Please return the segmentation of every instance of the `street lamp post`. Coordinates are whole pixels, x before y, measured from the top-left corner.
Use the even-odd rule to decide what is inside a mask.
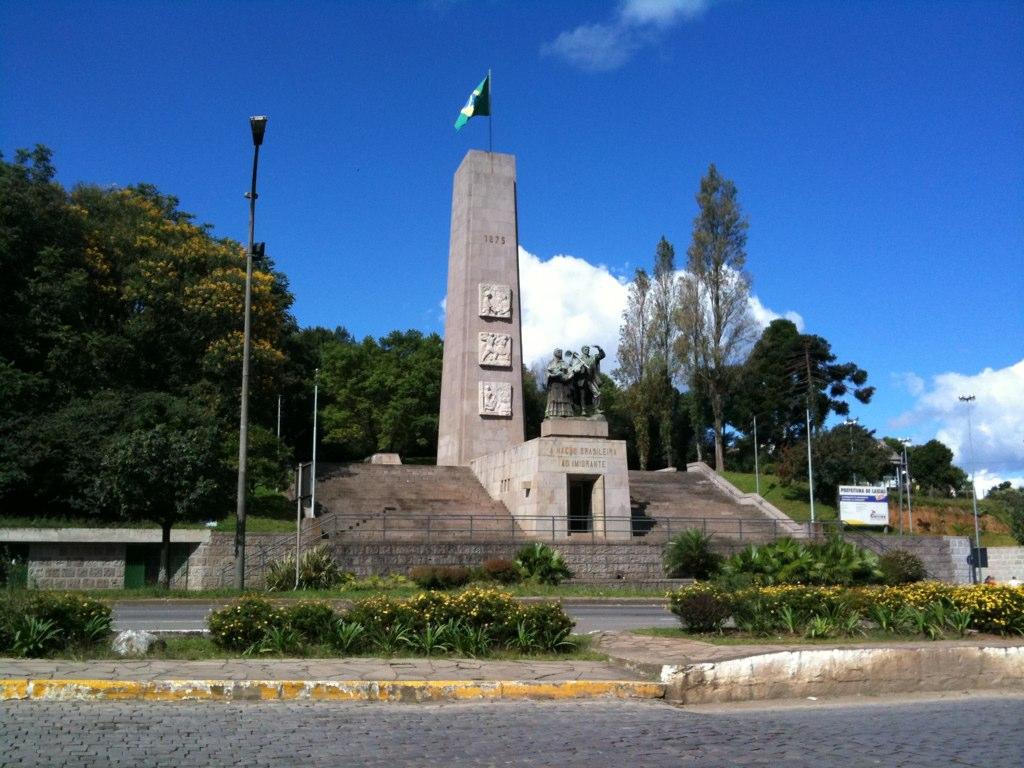
[[[900,441],[903,446],[903,463],[906,480],[906,494],[909,534],[914,534],[912,504],[911,479],[907,447],[913,443],[909,438],[905,438]]]
[[[980,553],[980,530],[977,503],[977,494],[975,472],[975,466],[973,454],[973,444],[971,414],[972,404],[977,398],[973,395],[959,395],[958,400],[967,404],[969,448],[969,458],[971,465],[971,488],[975,535],[975,552],[972,561],[972,575],[975,583],[980,582],[981,572],[980,566],[977,561]]]
[[[241,591],[244,587],[247,473],[248,394],[251,335],[251,290],[254,253],[258,247],[254,240],[254,229],[257,175],[259,151],[263,141],[267,120],[267,116],[254,116],[249,119],[254,150],[251,187],[246,196],[249,200],[249,222],[244,305],[244,321],[242,375],[240,402],[239,458],[237,490],[235,545],[234,549],[235,569],[234,588]],[[259,244],[261,253],[263,244]]]
[[[853,460],[854,451],[853,448],[853,427],[859,423],[859,418],[847,418],[844,423],[848,428],[849,436],[849,440],[851,459],[851,463]],[[856,472],[854,469],[853,480],[855,486],[857,483],[857,477]]]

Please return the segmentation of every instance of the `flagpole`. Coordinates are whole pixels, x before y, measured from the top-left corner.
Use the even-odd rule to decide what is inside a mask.
[[[489,154],[493,153],[492,125],[493,119],[493,82],[491,70],[489,67],[488,74],[488,96],[489,108],[488,112],[489,140]]]

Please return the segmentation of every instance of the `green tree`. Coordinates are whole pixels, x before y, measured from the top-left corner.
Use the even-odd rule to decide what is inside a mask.
[[[700,211],[694,221],[692,241],[688,251],[687,271],[681,279],[680,302],[677,320],[680,332],[675,345],[682,370],[692,389],[706,395],[712,414],[716,470],[724,471],[724,434],[726,419],[726,402],[732,383],[734,367],[746,352],[753,335],[754,325],[749,309],[750,280],[745,271],[748,222],[740,208],[734,183],[722,177],[713,164],[701,181],[697,200]]]
[[[35,514],[83,513],[93,509],[92,473],[113,440],[137,429],[137,403],[165,398],[202,404],[203,425],[217,431],[222,441],[237,430],[237,416],[245,258],[239,243],[213,237],[208,226],[194,224],[191,215],[177,209],[178,201],[147,184],[122,189],[80,185],[69,193],[56,183],[49,149],[38,147],[32,151],[18,150],[13,163],[0,161],[0,322],[5,332],[0,335],[0,502],[13,511],[32,509]],[[294,330],[287,283],[267,256],[255,264],[253,297],[254,341],[252,393],[254,421],[270,429],[284,361],[282,343]]]
[[[650,393],[650,362],[652,343],[652,308],[651,281],[645,270],[637,269],[627,295],[627,305],[624,310],[617,356],[620,365],[613,373],[614,380],[623,388],[619,403],[631,426],[633,447],[637,455],[639,469],[646,471],[650,453],[650,421],[653,411]]]
[[[1012,535],[1019,544],[1024,545],[1024,486],[1014,489],[1008,481],[1004,481],[1003,483],[989,491],[986,498],[998,507],[1000,511],[1008,520]]]
[[[98,469],[97,492],[99,502],[116,518],[134,521],[155,521],[161,528],[160,580],[166,589],[170,586],[169,550],[171,529],[174,524],[208,518],[229,504],[232,476],[221,460],[219,439],[215,429],[208,426],[186,429],[165,423],[117,435],[107,446]]]
[[[874,437],[874,432],[857,425],[839,425],[831,429],[817,433],[812,440],[813,476],[815,496],[822,501],[832,504],[836,502],[839,485],[852,484],[855,477],[859,483],[878,483],[889,470],[890,449]],[[783,483],[788,483],[805,478],[807,474],[807,460],[805,447],[794,445],[784,451],[777,470]]]
[[[753,417],[757,417],[759,442],[780,450],[804,439],[806,432],[806,410],[810,408],[812,429],[820,429],[830,414],[849,415],[848,396],[863,404],[869,403],[875,387],[865,385],[869,374],[853,362],[839,363],[827,340],[819,336],[800,333],[792,321],[779,319],[771,322],[762,333],[744,364],[736,370],[734,393],[729,405],[729,421],[746,432],[752,429]]]
[[[325,445],[334,447],[338,458],[359,459],[378,451],[396,452],[408,457],[436,456],[437,426],[443,345],[437,333],[425,336],[419,331],[395,331],[378,341],[369,336],[360,343],[338,343],[325,346],[321,382],[323,428],[322,439]]]
[[[926,491],[929,495],[947,497],[965,487],[968,483],[967,475],[963,470],[953,465],[953,452],[939,440],[933,439],[919,446],[913,446],[908,449],[908,455],[911,475],[916,485]]]

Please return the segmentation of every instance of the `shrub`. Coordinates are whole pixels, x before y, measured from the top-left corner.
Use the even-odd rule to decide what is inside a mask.
[[[90,645],[102,640],[110,633],[112,624],[112,612],[110,607],[99,600],[73,593],[41,593],[31,598],[26,608],[27,614],[41,621],[52,622],[66,646],[79,645]]]
[[[768,545],[750,545],[723,563],[723,573],[730,578],[748,577],[754,584],[766,585],[783,584],[855,585],[877,582],[881,577],[876,554],[835,537],[824,544],[805,544],[784,537]]]
[[[699,529],[690,529],[672,538],[668,543],[663,554],[663,564],[666,575],[672,578],[688,577],[698,579],[706,579],[714,575],[719,571],[722,560],[721,556],[711,550],[711,536],[705,534]]]
[[[330,640],[337,619],[337,615],[328,603],[320,601],[301,601],[286,609],[286,622],[299,636],[302,641],[311,644],[327,644]]]
[[[520,582],[524,576],[519,568],[513,561],[504,559],[492,559],[484,562],[482,566],[482,572],[484,577],[490,580],[503,584],[512,584]]]
[[[357,601],[343,618],[345,624],[362,626],[366,641],[382,653],[393,653],[404,648],[423,648],[430,646],[434,652],[444,645],[462,655],[480,656],[497,647],[514,648],[520,625],[536,638],[536,647],[544,651],[564,648],[574,623],[557,603],[550,602],[525,605],[518,602],[510,594],[487,588],[469,588],[455,594],[438,591],[423,592],[404,600],[383,596],[376,596]]]
[[[687,629],[696,632],[719,632],[732,613],[732,608],[729,596],[725,591],[712,584],[695,584],[678,590],[670,594],[670,611],[677,616]]]
[[[298,589],[314,589],[323,590],[330,589],[347,580],[351,580],[353,576],[342,571],[334,560],[332,552],[327,545],[322,544],[309,549],[303,553],[299,563]],[[266,577],[266,588],[271,591],[289,591],[296,588],[295,556],[291,554],[271,564]]]
[[[271,628],[286,628],[288,621],[287,612],[276,608],[264,598],[253,595],[248,595],[218,611],[211,612],[208,618],[208,627],[213,641],[221,647],[238,651],[243,651],[259,645]]]
[[[514,629],[514,633],[506,630],[504,640],[507,644],[515,646],[522,633],[533,638],[533,647],[537,650],[548,652],[555,652],[571,646],[569,639],[575,622],[566,614],[559,603],[551,602],[540,602],[520,606],[520,618]]]
[[[921,581],[927,577],[922,561],[917,555],[902,549],[895,549],[885,553],[879,558],[878,567],[882,574],[882,582],[888,585],[898,585]]]
[[[450,589],[466,585],[470,581],[471,573],[468,568],[461,566],[417,566],[409,571],[409,578],[419,586],[425,589]]]
[[[572,577],[572,573],[566,565],[560,552],[542,543],[538,542],[521,549],[518,553],[515,562],[527,579],[538,583],[556,585],[565,579]]]

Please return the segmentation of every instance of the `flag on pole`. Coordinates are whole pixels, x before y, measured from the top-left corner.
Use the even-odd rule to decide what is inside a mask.
[[[470,118],[478,116],[490,116],[490,72],[470,95],[466,104],[462,109],[455,123],[455,131],[460,130]]]

